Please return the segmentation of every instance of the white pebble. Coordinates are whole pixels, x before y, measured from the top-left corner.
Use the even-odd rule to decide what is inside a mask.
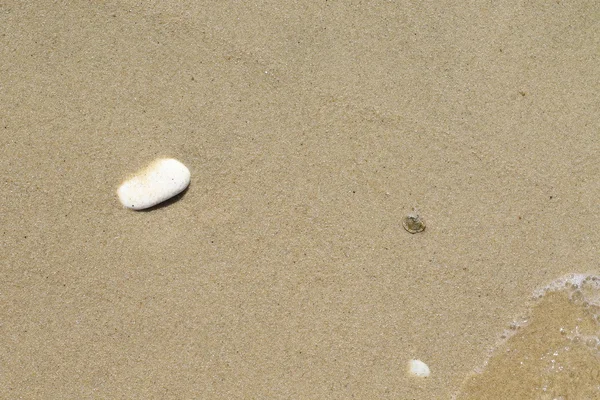
[[[121,184],[117,192],[120,201],[126,207],[135,210],[145,209],[156,205],[175,196],[185,190],[190,181],[190,172],[187,167],[180,162],[174,159],[157,159],[147,167],[133,175],[130,179]]]
[[[414,359],[409,361],[409,372],[413,375],[419,377],[428,377],[430,374],[430,370],[428,366],[423,362],[420,360],[416,360]]]

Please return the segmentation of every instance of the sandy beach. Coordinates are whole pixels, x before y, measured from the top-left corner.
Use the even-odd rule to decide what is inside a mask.
[[[521,399],[600,399],[600,78],[600,3],[596,1],[308,1],[70,2],[9,0],[0,4],[0,229],[0,399]],[[192,171],[189,190],[165,206],[140,212],[123,208],[115,192],[124,179],[159,157],[175,157]],[[401,221],[413,212],[424,218],[427,229],[411,235]],[[426,379],[410,375],[407,366],[412,358],[425,362],[432,372]]]

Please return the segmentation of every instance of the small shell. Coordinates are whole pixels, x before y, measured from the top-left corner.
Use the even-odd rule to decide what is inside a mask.
[[[402,224],[405,230],[412,234],[418,233],[424,231],[426,227],[425,221],[416,213],[412,213],[403,218]]]
[[[423,361],[414,359],[410,360],[408,365],[409,373],[414,376],[424,378],[428,377],[431,373],[429,367]]]

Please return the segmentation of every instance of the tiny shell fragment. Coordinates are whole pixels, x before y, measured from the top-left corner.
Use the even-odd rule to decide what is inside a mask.
[[[430,371],[429,367],[425,363],[420,360],[419,360],[414,359],[409,361],[409,373],[414,376],[424,378],[429,376],[430,375]]]
[[[415,213],[411,213],[403,219],[402,224],[405,230],[412,234],[418,233],[424,231],[426,227],[425,222],[419,215]]]

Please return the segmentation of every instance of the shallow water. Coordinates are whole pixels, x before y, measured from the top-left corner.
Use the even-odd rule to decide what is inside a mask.
[[[485,366],[468,377],[456,399],[550,399],[555,400],[578,399],[600,399],[600,278],[595,276],[572,275],[557,280],[535,293],[535,301],[530,313],[517,321],[501,337],[499,344],[491,353]]]

